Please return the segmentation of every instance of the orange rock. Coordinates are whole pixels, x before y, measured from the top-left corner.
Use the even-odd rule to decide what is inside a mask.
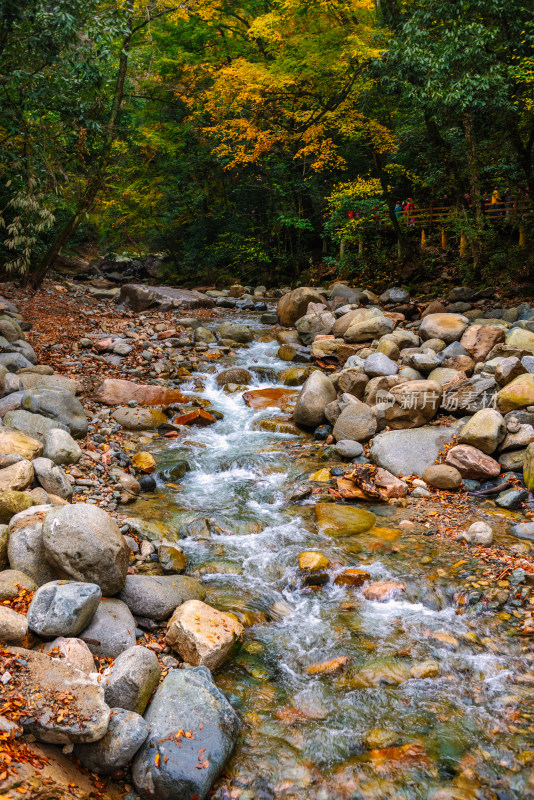
[[[372,583],[363,590],[364,595],[368,600],[372,600],[380,602],[385,602],[396,597],[404,591],[405,591],[406,586],[402,583],[391,581],[377,581]]]
[[[361,490],[352,480],[344,478],[337,478],[337,489],[342,498],[347,499],[355,499],[368,500],[377,499],[371,497]]]
[[[368,572],[354,568],[349,568],[335,578],[334,583],[337,585],[343,585],[357,587],[362,585],[365,581],[370,580],[370,575]]]
[[[105,379],[99,387],[96,393],[96,400],[107,405],[124,405],[133,400],[142,405],[156,406],[161,405],[171,405],[175,403],[186,403],[190,401],[180,391],[162,386],[138,384],[131,381],[116,379]]]
[[[423,746],[416,742],[399,747],[386,748],[377,750],[371,750],[369,754],[369,758],[375,770],[381,774],[392,773],[403,770],[407,770],[417,768],[429,768],[431,763]]]
[[[178,425],[189,425],[206,426],[215,423],[217,420],[213,415],[203,409],[196,409],[184,415],[175,417],[173,420],[173,424]]]
[[[292,406],[298,394],[298,390],[278,388],[267,388],[247,391],[242,395],[243,399],[247,406],[254,409],[263,409],[271,407],[276,407],[284,410],[288,405]]]
[[[329,661],[313,665],[307,668],[307,673],[311,675],[319,675],[326,674],[328,675],[340,673],[345,669],[349,662],[349,658],[345,656],[341,656]]]

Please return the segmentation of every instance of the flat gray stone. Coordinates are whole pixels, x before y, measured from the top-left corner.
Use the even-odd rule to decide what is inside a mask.
[[[108,730],[102,739],[95,743],[77,745],[74,749],[74,754],[86,768],[98,774],[109,775],[129,764],[148,736],[149,728],[148,723],[137,713],[120,708],[111,708],[111,712]]]
[[[104,673],[101,683],[104,689],[106,702],[111,707],[116,707],[133,711],[142,714],[145,710],[149,700],[159,681],[161,674],[161,669],[157,658],[154,652],[142,646],[136,645],[122,652],[115,660],[108,674]]]
[[[28,609],[27,616],[29,627],[36,634],[45,638],[50,637],[75,637],[88,625],[97,609],[102,596],[101,590],[96,584],[71,581],[54,581],[40,587],[36,593]]]
[[[180,575],[169,575],[163,576],[139,575],[127,575],[124,587],[118,596],[128,607],[133,614],[157,620],[165,619],[171,615],[176,607],[188,600],[205,598],[205,590],[195,579]]]
[[[454,427],[438,426],[440,427],[423,427],[415,429],[389,431],[378,434],[373,440],[370,453],[370,461],[396,475],[406,475],[416,474],[420,476],[429,466],[433,465],[444,445],[450,442],[456,431]]]
[[[136,626],[135,621],[127,606],[118,599],[102,599],[90,623],[78,636],[86,643],[93,654],[107,657],[116,658],[123,652],[136,644],[135,630]]]

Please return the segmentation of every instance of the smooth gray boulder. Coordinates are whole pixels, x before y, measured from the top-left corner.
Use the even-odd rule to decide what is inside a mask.
[[[239,343],[250,343],[253,339],[253,332],[245,325],[228,321],[229,322],[224,322],[217,326],[217,331],[219,338],[232,340]]]
[[[32,438],[44,443],[44,439],[49,432],[60,427],[62,427],[67,430],[66,426],[61,426],[59,422],[40,415],[21,409],[7,412],[3,420],[4,426],[21,432]]]
[[[22,572],[14,569],[5,569],[0,572],[0,601],[7,600],[17,595],[21,589],[26,589],[31,592],[36,591],[38,587],[34,580],[29,576]]]
[[[395,375],[398,373],[399,369],[398,365],[386,355],[380,352],[376,352],[366,358],[363,365],[363,368],[366,374],[372,377]]]
[[[110,706],[125,709],[143,714],[150,698],[158,684],[161,674],[161,668],[154,652],[140,645],[136,645],[122,652],[115,660],[108,674],[104,673],[101,683],[104,689],[106,703]]]
[[[43,521],[47,513],[55,507],[48,505],[36,505],[17,514],[11,519],[8,528],[9,537],[8,544],[8,558],[11,569],[19,571],[31,578],[39,586],[53,581],[57,576],[53,568],[46,559],[42,533]]]
[[[172,614],[176,607],[188,600],[195,599],[203,600],[206,594],[204,589],[195,579],[181,575],[127,575],[124,587],[117,597],[126,604],[133,614],[157,620],[165,619]]]
[[[234,747],[240,727],[238,717],[225,696],[214,684],[209,670],[203,666],[190,669],[171,671],[160,686],[145,716],[150,728],[149,736],[135,758],[133,764],[133,779],[135,787],[141,796],[149,795],[154,800],[190,800],[195,796],[200,800],[205,800],[212,785],[222,770]],[[193,738],[181,737],[179,748],[176,744],[176,731],[195,731]],[[199,750],[205,758],[199,762]],[[158,765],[154,762],[159,754]]]
[[[377,418],[375,409],[357,399],[351,395],[343,394],[339,403],[341,412],[334,425],[333,434],[336,441],[346,440],[350,440],[359,442],[366,441],[376,432],[377,426]]]
[[[363,448],[362,444],[356,441],[348,440],[341,440],[336,443],[335,448],[337,452],[341,457],[349,459],[356,458],[363,454]]]
[[[129,764],[148,736],[149,730],[148,723],[137,713],[120,708],[111,708],[108,730],[102,739],[94,743],[75,745],[74,754],[86,768],[98,774],[109,775]]]
[[[31,367],[32,363],[25,356],[20,353],[14,352],[9,353],[3,351],[0,355],[0,366],[6,367],[8,371],[14,373],[23,368]]]
[[[326,375],[317,369],[310,376],[304,384],[299,394],[293,416],[294,421],[300,426],[314,428],[321,424],[325,418],[325,409],[328,404],[336,399],[336,391],[332,383]]]
[[[82,453],[81,449],[77,443],[67,431],[59,428],[53,428],[44,435],[44,449],[43,456],[53,461],[56,465],[75,464],[80,460]]]
[[[47,513],[43,523],[43,540],[46,560],[57,572],[60,577],[98,584],[104,596],[112,596],[121,590],[125,582],[129,560],[129,549],[117,525],[108,513],[96,506],[82,503],[55,508]]]
[[[387,470],[395,475],[421,475],[428,467],[433,465],[444,446],[450,442],[457,431],[454,427],[439,426],[387,431],[374,436],[370,452],[370,459],[374,464]]]
[[[39,457],[32,462],[33,468],[37,479],[42,488],[49,494],[68,500],[72,497],[72,487],[64,471],[49,458]]]
[[[27,612],[28,625],[32,631],[43,638],[60,636],[67,637],[75,637],[88,625],[97,609],[102,597],[101,589],[95,584],[72,581],[54,581],[40,587],[34,596]]]
[[[116,658],[123,652],[136,644],[135,630],[136,626],[134,618],[126,605],[118,599],[110,599],[104,598],[100,603],[89,624],[78,636],[86,643],[93,654],[106,657]]]
[[[32,413],[41,415],[59,422],[62,426],[66,427],[74,438],[81,438],[87,434],[88,424],[84,409],[80,401],[69,392],[58,389],[41,389],[37,388],[26,391],[22,404],[22,408]]]

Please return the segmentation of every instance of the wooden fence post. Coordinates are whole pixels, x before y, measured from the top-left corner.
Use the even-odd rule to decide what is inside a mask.
[[[467,238],[464,232],[462,231],[460,235],[460,257],[463,258],[466,256],[467,250]]]
[[[524,225],[520,225],[519,228],[519,247],[524,248],[526,245],[526,236],[525,229]]]
[[[445,228],[442,228],[441,233],[441,246],[443,250],[447,249],[447,234]]]
[[[421,248],[423,251],[426,247],[426,233],[424,228],[422,228],[421,233]]]

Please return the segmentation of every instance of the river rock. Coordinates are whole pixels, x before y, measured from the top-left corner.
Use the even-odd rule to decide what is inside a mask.
[[[461,338],[460,343],[472,357],[476,363],[484,361],[489,353],[495,345],[505,341],[505,332],[504,328],[500,326],[480,325],[471,325],[466,329]]]
[[[368,376],[364,373],[356,369],[348,368],[336,374],[337,386],[339,391],[350,394],[361,400],[363,399],[366,388],[369,382]]]
[[[62,390],[42,389],[37,388],[26,391],[22,403],[22,409],[45,417],[53,420],[68,430],[74,438],[84,437],[87,433],[87,418],[84,410],[79,400],[70,393]]]
[[[104,596],[114,595],[123,588],[128,568],[129,549],[116,523],[103,509],[89,504],[79,503],[75,505],[57,508],[47,513],[43,525],[43,539],[46,558],[49,564],[57,571],[60,576],[99,585]]]
[[[337,442],[335,447],[336,451],[342,458],[351,459],[359,457],[363,452],[363,447],[360,442],[349,440],[341,440]]]
[[[352,322],[343,337],[346,342],[351,343],[355,343],[367,341],[380,337],[393,331],[395,324],[391,318],[382,315],[378,315],[360,322]]]
[[[80,460],[82,453],[81,449],[74,439],[68,432],[58,428],[55,428],[48,431],[44,436],[44,445],[43,456],[52,461],[57,465],[70,464],[76,464]]]
[[[446,458],[446,463],[456,468],[460,473],[464,479],[483,480],[496,477],[500,474],[501,468],[499,463],[478,449],[470,445],[462,444],[452,447],[448,452]]]
[[[319,309],[319,304],[314,308],[315,304],[311,304],[313,309],[310,314],[310,309],[304,316],[297,320],[295,326],[299,334],[301,341],[306,345],[311,345],[316,335],[329,335],[332,331],[336,318],[322,303]]]
[[[314,506],[317,520],[318,528],[320,532],[337,538],[359,534],[371,529],[375,525],[376,519],[373,513],[347,505],[328,503],[321,503]]]
[[[95,584],[70,581],[53,581],[40,587],[34,596],[27,613],[29,627],[33,632],[42,637],[75,636],[87,626],[95,613],[102,596],[100,588]]]
[[[488,546],[493,543],[493,532],[491,526],[487,523],[483,521],[479,521],[472,524],[468,529],[468,530],[458,535],[456,540],[464,540],[469,544]]]
[[[523,476],[526,487],[532,491],[534,488],[534,444],[529,444],[525,451],[523,465]]]
[[[293,418],[296,423],[305,427],[315,428],[323,422],[325,418],[325,409],[328,404],[336,399],[336,391],[332,383],[326,375],[317,369],[312,373],[303,386],[298,396]]]
[[[452,439],[455,432],[452,428],[441,426],[427,427],[412,430],[398,430],[382,432],[373,438],[370,454],[370,458],[373,463],[387,470],[395,475],[408,475],[415,474],[421,476],[426,469],[434,464],[439,454]]]
[[[322,553],[314,551],[304,551],[299,556],[298,565],[301,570],[308,572],[317,572],[326,569],[330,563],[328,558]]]
[[[158,561],[164,573],[172,575],[181,573],[185,571],[187,564],[187,557],[183,551],[177,546],[171,543],[161,543],[158,547]]]
[[[526,370],[520,359],[515,356],[500,359],[498,364],[496,365],[494,373],[497,384],[501,387],[503,387],[519,376],[524,374],[530,370]],[[484,369],[487,370],[487,362]]]
[[[46,515],[53,507],[49,505],[36,505],[14,515],[9,525],[8,557],[11,568],[20,571],[32,578],[39,586],[54,580],[56,576],[52,567],[46,559],[42,532],[43,522]]]
[[[170,405],[187,403],[188,399],[178,390],[162,386],[138,384],[131,381],[106,378],[97,390],[95,397],[97,401],[106,405],[126,405],[130,402],[134,401],[140,405],[146,406]]]
[[[127,304],[131,306],[134,311],[142,311],[155,306],[161,310],[173,308],[182,310],[200,308],[210,308],[214,307],[214,301],[207,295],[197,291],[165,286],[149,286],[131,283],[121,286],[118,301],[119,305]]]
[[[124,587],[118,596],[129,607],[133,614],[157,620],[166,619],[179,606],[186,601],[194,599],[204,600],[205,590],[194,578],[178,575],[168,575],[164,576],[150,575],[128,575]]]
[[[309,304],[312,303],[318,303],[326,305],[325,297],[315,289],[310,287],[300,287],[283,295],[278,302],[277,309],[277,313],[281,326],[290,327],[294,326],[298,319],[305,315]]]
[[[69,638],[59,637],[49,642],[46,642],[43,647],[43,652],[47,653],[50,657],[64,661],[68,665],[77,669],[89,675],[89,674],[97,671],[92,654],[85,642],[78,638]]]
[[[503,417],[497,410],[490,408],[486,408],[476,412],[460,430],[458,436],[458,443],[471,445],[489,455],[495,451],[506,435],[506,425]]]
[[[335,322],[332,329],[332,334],[336,337],[343,337],[348,329],[352,324],[364,321],[375,317],[382,316],[382,314],[379,309],[374,309],[362,308],[349,311],[338,318]]]
[[[28,436],[18,431],[0,428],[0,453],[5,455],[12,454],[19,455],[27,460],[31,460],[43,454],[43,446],[41,442]]]
[[[29,487],[33,481],[34,475],[34,469],[30,461],[26,460],[21,460],[0,470],[0,493],[11,491],[23,491]]]
[[[155,800],[182,800],[196,798],[205,800],[211,787],[232,751],[239,731],[239,720],[225,696],[213,683],[209,670],[203,666],[186,670],[174,670],[169,673],[159,688],[145,716],[150,728],[149,736],[133,761],[133,778],[136,789],[142,796],[148,795]],[[179,737],[180,747],[176,744],[177,731],[193,731],[191,738]],[[205,758],[199,762],[199,750]]]
[[[459,471],[454,467],[444,464],[438,464],[426,468],[422,475],[422,479],[429,485],[436,488],[444,490],[454,490],[459,488],[462,484],[462,477]]]
[[[144,712],[154,690],[157,686],[161,676],[161,668],[155,654],[145,647],[135,645],[119,654],[110,669],[104,672],[101,683],[104,689],[106,703],[111,707],[116,707],[133,711],[140,714]]]
[[[397,374],[399,368],[397,364],[385,355],[383,353],[377,352],[367,357],[364,362],[363,368],[366,374],[372,377],[395,375]]]
[[[161,410],[143,407],[139,408],[119,407],[111,413],[111,418],[127,430],[148,430],[168,423],[168,418]]]
[[[511,347],[515,347],[534,354],[534,333],[530,331],[519,328],[515,328],[506,334],[506,344]]]
[[[0,352],[0,366],[6,367],[9,372],[15,373],[24,368],[28,368],[32,366],[32,362],[22,354],[17,352]]]
[[[20,589],[25,589],[32,593],[38,589],[37,585],[31,577],[20,571],[15,569],[8,569],[0,571],[0,602],[14,597],[19,593]]]
[[[203,326],[198,326],[194,331],[193,337],[195,342],[202,342],[206,344],[214,344],[217,340],[214,334],[208,329]]]
[[[62,661],[51,658],[46,654],[15,647],[6,653],[6,657],[12,654],[26,662],[23,669],[13,670],[11,679],[3,697],[3,702],[9,702],[11,697],[21,696],[25,713],[23,725],[26,733],[33,734],[39,741],[60,744],[97,741],[103,737],[108,727],[110,710],[105,702],[103,689],[88,676]],[[58,695],[67,696],[72,699],[58,700]]]
[[[50,459],[42,457],[36,459],[32,462],[36,477],[42,487],[49,495],[53,495],[67,500],[71,498],[72,494],[72,487],[66,476],[65,472]]]
[[[8,532],[8,524],[0,524],[0,571],[5,569],[8,565],[8,558],[7,551],[9,535]]]
[[[376,414],[375,410],[351,395],[344,395],[339,403],[341,408],[341,412],[334,425],[333,434],[336,441],[347,440],[358,441],[356,442],[366,441],[376,432],[377,424]]]
[[[415,380],[402,383],[392,387],[388,393],[381,394],[377,392],[376,401],[376,408],[379,426],[384,427],[388,426],[393,429],[401,429],[421,427],[434,417],[439,408],[442,394],[442,388],[440,384],[434,381],[426,380]]]
[[[208,605],[198,600],[190,600],[177,607],[168,624],[166,638],[167,644],[179,653],[183,660],[195,666],[206,666],[213,671],[227,659],[235,645],[243,637],[244,628],[233,616],[220,612]]]
[[[5,426],[12,428],[28,436],[29,438],[36,439],[43,443],[46,435],[51,431],[62,426],[59,422],[48,418],[39,414],[29,412],[21,408],[20,410],[10,411],[4,416],[4,422]]]
[[[80,633],[80,637],[88,644],[89,648],[93,654],[110,658],[116,658],[123,652],[136,645],[135,631],[136,627],[135,621],[128,607],[121,600],[104,598],[100,602],[88,626]]]
[[[468,318],[459,314],[441,313],[436,314],[429,314],[424,317],[419,328],[419,334],[425,340],[436,338],[449,343],[460,340],[469,323]]]
[[[534,404],[534,374],[526,373],[517,377],[505,386],[501,388],[497,395],[497,407],[502,414]]]
[[[16,612],[10,608],[0,605],[0,640],[2,643],[15,644],[21,644],[23,641],[28,631],[28,623],[26,617],[22,614]]]
[[[254,339],[252,331],[245,325],[229,321],[219,324],[216,329],[220,339],[226,339],[241,343],[249,343]]]
[[[233,368],[226,369],[216,375],[216,383],[218,387],[222,387],[228,383],[232,383],[240,385],[249,385],[252,381],[252,375],[247,369],[236,367],[231,367]]]
[[[83,766],[95,773],[103,775],[109,775],[129,764],[148,736],[149,727],[146,721],[137,713],[119,708],[112,708],[110,717],[109,726],[104,737],[97,742],[77,745],[74,749],[74,756],[80,760]]]

